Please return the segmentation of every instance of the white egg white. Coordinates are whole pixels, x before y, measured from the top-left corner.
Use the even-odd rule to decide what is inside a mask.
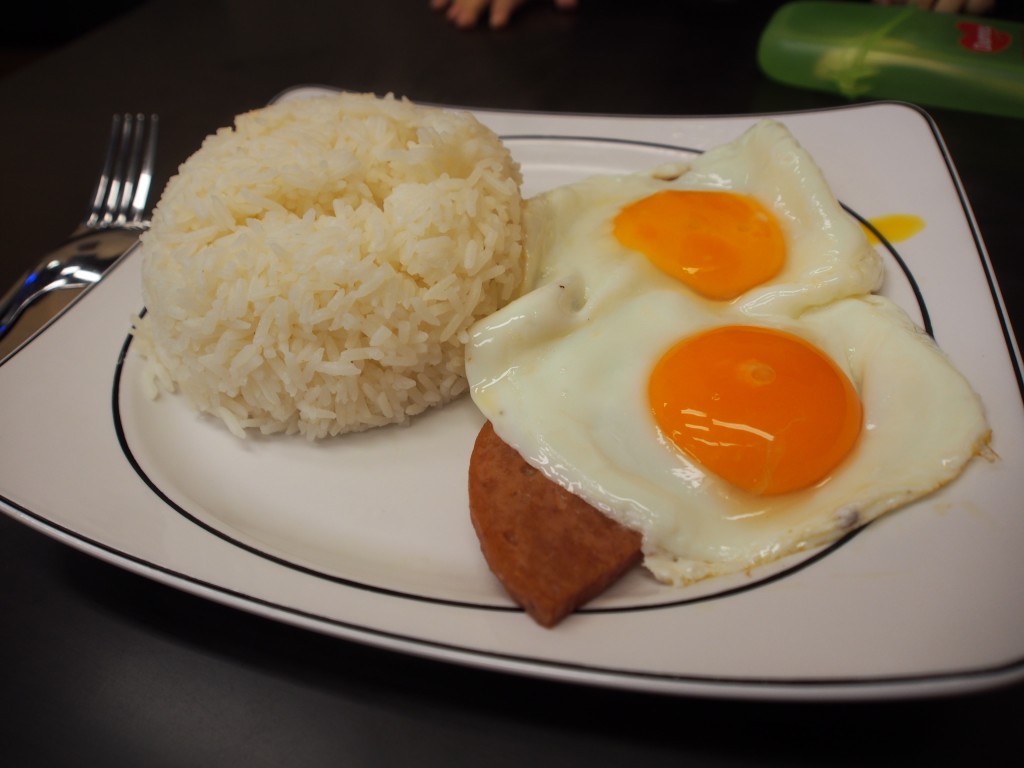
[[[990,433],[980,400],[932,341],[892,302],[871,294],[881,280],[881,264],[856,223],[837,204],[816,166],[783,126],[765,120],[732,144],[705,153],[680,177],[667,181],[650,174],[595,178],[550,192],[528,202],[529,285],[521,297],[472,328],[466,368],[474,401],[499,434],[530,463],[619,522],[644,533],[645,566],[661,581],[679,584],[743,569],[834,540],[860,525],[953,479],[985,445]],[[775,496],[754,496],[705,471],[662,436],[648,407],[648,377],[657,360],[681,338],[724,324],[756,324],[799,334],[826,352],[851,379],[864,407],[864,427],[855,449],[830,476],[813,488]],[[781,219],[787,243],[787,264],[776,278],[726,303],[703,299],[612,238],[611,221],[622,206],[666,186],[673,188],[724,188],[755,195]]]

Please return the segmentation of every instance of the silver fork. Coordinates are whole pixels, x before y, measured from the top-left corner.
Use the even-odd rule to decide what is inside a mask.
[[[144,216],[153,176],[156,148],[158,116],[139,114],[114,115],[104,161],[85,217],[66,242],[46,257],[11,288],[0,301],[0,340],[4,337],[26,310],[43,296],[54,291],[86,287],[98,281],[109,266],[129,248],[148,225]]]

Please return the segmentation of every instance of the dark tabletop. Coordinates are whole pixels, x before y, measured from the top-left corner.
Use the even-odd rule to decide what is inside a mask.
[[[578,687],[464,668],[383,651],[278,624],[202,600],[99,562],[0,515],[0,763],[10,766],[509,765],[640,765],[891,764],[932,759],[971,764],[992,760],[1018,743],[1009,719],[1024,703],[1024,685],[934,700],[810,704],[691,699]],[[358,91],[392,92],[425,102],[542,111],[679,115],[775,112],[841,105],[842,99],[772,84],[757,70],[754,45],[775,3],[585,0],[576,14],[559,13],[546,1],[525,8],[507,30],[456,30],[419,0],[153,0],[121,3],[97,27],[89,17],[70,30],[36,17],[24,37],[33,45],[60,32],[55,50],[0,80],[0,176],[2,180],[0,282],[4,287],[60,240],[81,217],[113,112],[151,110],[162,117],[156,190],[209,133],[293,85],[318,83]],[[1024,328],[1020,231],[1023,122],[933,109],[975,212],[1015,326]]]

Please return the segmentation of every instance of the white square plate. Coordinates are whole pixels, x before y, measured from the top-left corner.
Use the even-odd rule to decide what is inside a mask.
[[[197,417],[175,396],[149,401],[139,388],[138,363],[127,337],[132,316],[141,308],[140,249],[133,250],[62,315],[0,365],[0,509],[50,536],[131,571],[222,603],[338,637],[450,662],[567,681],[665,693],[756,698],[835,699],[920,695],[980,689],[1024,678],[1024,618],[1018,594],[1024,579],[1024,473],[1024,424],[1020,357],[970,208],[937,129],[923,113],[902,104],[879,104],[777,116],[819,162],[840,200],[859,218],[912,213],[925,221],[924,231],[883,251],[888,271],[884,291],[925,326],[980,393],[994,428],[995,461],[975,460],[959,480],[809,560],[689,589],[664,588],[638,572],[552,631],[539,628],[512,605],[485,566],[467,515],[466,476],[469,454],[482,418],[468,398],[418,418],[409,428],[388,428],[313,444],[301,438],[236,440],[215,422]],[[737,137],[757,117],[659,118],[553,115],[478,110],[478,117],[505,138],[524,171],[526,196],[596,173],[628,172],[686,156]],[[280,98],[300,98],[323,89],[301,87]]]

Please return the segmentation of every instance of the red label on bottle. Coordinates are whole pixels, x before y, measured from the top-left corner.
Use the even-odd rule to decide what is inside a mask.
[[[971,22],[961,21],[956,24],[957,29],[961,31],[960,45],[968,50],[983,53],[993,53],[1001,51],[1008,47],[1012,41],[1012,36],[1008,32],[994,28],[988,25]]]

